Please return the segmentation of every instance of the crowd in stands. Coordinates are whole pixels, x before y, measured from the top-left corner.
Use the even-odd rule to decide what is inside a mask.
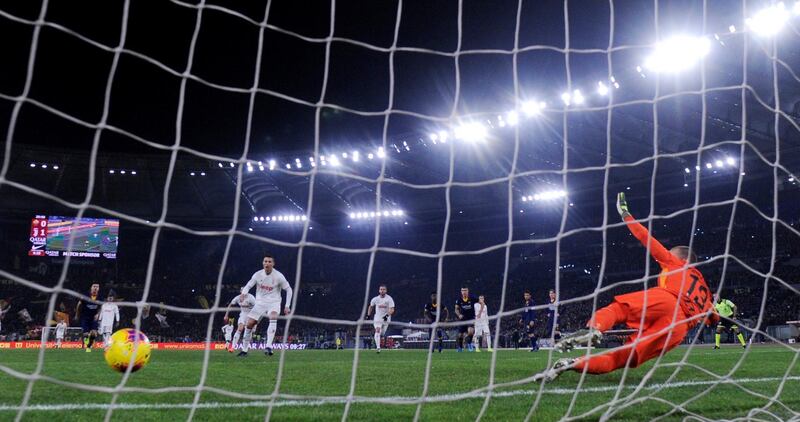
[[[124,243],[149,245],[151,240],[145,233],[125,232],[118,260],[71,260],[62,287],[85,294],[91,282],[100,282],[103,296],[113,289],[118,300],[149,303],[142,313],[142,329],[154,339],[168,341],[203,341],[210,330],[212,340],[220,340],[223,309],[260,266],[260,257],[267,249],[275,255],[278,267],[293,285],[297,277],[297,249],[277,248],[238,238],[233,244],[227,262],[222,266],[226,238],[195,238],[188,235],[162,240],[147,287],[149,247],[126,248]],[[605,248],[599,235],[586,240],[564,239],[559,257],[560,268],[556,267],[555,242],[512,247],[509,271],[504,275],[504,248],[494,253],[445,258],[441,283],[441,303],[451,310],[462,286],[470,287],[472,295],[485,294],[491,315],[503,310],[501,344],[517,345],[523,291],[531,290],[535,302],[544,308],[549,289],[558,288],[560,330],[569,332],[583,327],[594,309],[608,304],[614,295],[644,288],[646,273],[651,287],[660,269],[653,260],[648,261],[644,248],[621,227],[609,230]],[[727,215],[696,229],[692,247],[700,254],[699,268],[713,290],[718,290],[725,274],[720,295],[737,303],[741,315],[756,321],[760,314],[762,327],[800,318],[800,238],[790,230],[779,226],[773,240],[771,223],[758,218],[746,223],[737,221],[729,237]],[[382,283],[386,285],[397,306],[392,332],[399,333],[411,323],[423,323],[423,307],[437,287],[438,260],[383,253],[376,256],[368,291],[369,254],[342,254],[307,247],[301,266],[295,315],[351,322],[365,316],[366,305]],[[45,321],[51,294],[5,279],[0,280],[0,307],[7,310],[1,322],[0,339],[35,337]],[[47,288],[57,285],[62,276],[63,260],[25,256],[25,244],[10,245],[22,252],[1,257],[3,270]],[[355,324],[335,321],[322,322],[293,319],[289,331],[293,340],[320,345],[338,336],[355,338]],[[687,224],[653,222],[653,234],[666,245],[686,244],[691,227]],[[73,316],[77,297],[62,293],[55,300],[56,310]],[[137,313],[136,307],[121,307],[122,325],[130,326]],[[33,321],[25,322],[17,312],[27,310]],[[464,250],[470,247],[469,237],[458,243]],[[202,312],[216,305],[223,308],[216,313]],[[162,305],[189,309],[193,312],[165,309]],[[360,332],[368,334],[371,327],[367,323]],[[414,242],[409,234],[405,244]]]

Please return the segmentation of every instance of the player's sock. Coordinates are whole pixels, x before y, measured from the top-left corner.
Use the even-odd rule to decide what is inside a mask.
[[[374,335],[374,339],[376,347],[376,349],[380,350],[381,348],[380,343],[380,339],[381,337],[379,333],[375,333]]]
[[[473,336],[472,342],[470,344],[473,349],[478,352],[480,352],[479,336]]]
[[[267,331],[267,346],[268,348],[272,348],[272,346],[277,327],[277,320],[270,320],[269,323]]]
[[[89,338],[88,334],[86,335],[84,335],[83,341],[83,345],[85,349],[86,348],[88,344]]]
[[[95,335],[91,334],[89,334],[88,342],[87,347],[90,348],[92,347],[95,341]]]
[[[742,333],[740,333],[742,332],[738,333],[737,337],[739,340],[742,346],[745,346],[746,343],[744,337]]]
[[[241,348],[243,352],[247,353],[249,350],[251,338],[251,329],[247,328],[245,328],[244,335],[243,334],[242,348]]]
[[[612,302],[611,304],[598,310],[590,322],[591,326],[602,332],[609,330],[615,325],[623,323],[627,321],[627,317],[626,306],[616,302]]]
[[[488,350],[491,351],[492,349],[491,335],[489,334],[487,334],[486,337],[486,345]]]
[[[235,347],[235,345],[239,344],[240,336],[241,336],[241,332],[237,330],[235,334],[234,335],[231,347]]]
[[[106,349],[109,345],[110,335],[110,333],[104,333],[103,336],[104,347],[106,347]]]
[[[720,345],[721,334],[720,333],[716,333],[718,334],[715,334],[715,346],[718,348]]]

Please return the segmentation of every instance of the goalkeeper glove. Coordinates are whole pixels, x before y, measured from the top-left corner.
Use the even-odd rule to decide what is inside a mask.
[[[383,316],[383,321],[388,321],[389,315],[387,314]]]
[[[631,215],[629,211],[624,192],[620,192],[617,196],[616,206],[619,214],[623,219],[627,216]]]

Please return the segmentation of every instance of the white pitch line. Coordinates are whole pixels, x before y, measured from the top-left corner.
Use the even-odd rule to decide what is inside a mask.
[[[246,402],[212,402],[198,403],[195,407],[190,403],[163,403],[159,404],[145,403],[119,403],[114,405],[114,410],[153,410],[176,409],[190,409],[194,407],[201,409],[244,408],[253,407],[260,408],[269,406],[269,402],[263,401],[250,401]],[[740,384],[759,383],[780,381],[784,379],[780,377],[769,377],[767,378],[751,378],[697,381],[687,381],[664,384],[655,384],[646,386],[643,390],[667,389],[718,384]],[[25,407],[25,411],[58,411],[81,410],[106,410],[111,406],[107,403],[86,403],[80,404],[66,403],[64,404],[31,404]],[[304,400],[280,400],[273,403],[274,407],[308,406],[316,406],[342,404],[347,402],[346,398],[334,397],[328,399]],[[394,397],[361,397],[353,398],[352,402],[367,403],[379,400],[383,403],[395,401],[399,404],[414,404],[419,397],[396,396]],[[512,390],[492,392],[492,397],[508,397],[537,394],[538,390]],[[425,402],[444,402],[456,400],[463,398],[465,394],[450,394],[426,397]],[[617,386],[583,388],[580,393],[599,393],[617,391]],[[571,395],[575,393],[575,389],[563,388],[543,390],[542,394],[563,395]],[[0,405],[0,411],[21,411],[21,405]],[[784,378],[788,381],[800,381],[800,376],[791,376]],[[483,392],[468,396],[472,397],[485,397],[488,393]],[[625,386],[625,389],[634,389],[635,385]]]

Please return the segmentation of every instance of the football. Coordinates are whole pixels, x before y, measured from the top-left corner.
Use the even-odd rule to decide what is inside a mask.
[[[145,367],[149,361],[151,353],[151,346],[149,340],[145,334],[137,330],[128,328],[129,329],[120,329],[113,334],[106,348],[104,355],[107,364],[113,369],[119,372],[125,372],[130,364],[132,373]]]

